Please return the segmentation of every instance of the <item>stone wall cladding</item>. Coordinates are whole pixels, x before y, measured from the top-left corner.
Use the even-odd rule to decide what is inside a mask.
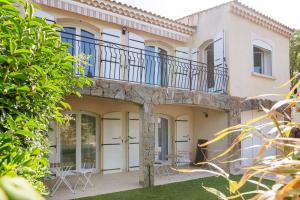
[[[173,104],[196,105],[209,108],[229,111],[236,107],[240,105],[240,98],[231,96],[226,94],[204,93],[196,91],[182,90],[171,88],[163,88],[154,86],[150,86],[138,84],[134,84],[125,82],[110,81],[104,80],[95,80],[93,86],[87,87],[80,91],[84,95],[93,96],[118,100],[128,101],[142,105],[145,103],[156,105],[165,104]]]

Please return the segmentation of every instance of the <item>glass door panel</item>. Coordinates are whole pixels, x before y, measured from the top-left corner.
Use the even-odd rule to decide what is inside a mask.
[[[163,49],[159,48],[158,47],[158,52],[159,56],[158,63],[159,67],[158,65],[159,82],[162,87],[164,87],[168,86],[168,77],[167,60],[167,51]]]
[[[72,119],[66,123],[66,124],[61,127],[60,136],[61,149],[60,156],[61,163],[66,163],[71,164],[75,167],[71,168],[74,169],[76,168],[76,115],[71,115]]]
[[[81,30],[81,50],[80,52],[84,54],[85,54],[86,58],[85,63],[86,61],[86,65],[84,67],[85,75],[90,77],[94,77],[95,75],[95,68],[96,62],[95,58],[96,52],[96,44],[95,35],[87,31],[83,30]]]
[[[161,150],[159,154],[159,160],[165,161],[168,160],[167,156],[169,152],[168,153],[169,146],[168,148],[169,143],[168,138],[168,120],[164,118],[161,118],[160,121],[160,126],[158,128],[158,146]]]
[[[97,142],[96,137],[96,118],[92,116],[88,115],[82,114],[81,119],[81,168],[83,169],[87,169],[96,168],[96,146]]]
[[[157,73],[155,69],[156,69],[155,52],[155,47],[153,46],[145,46],[145,61],[146,59],[145,66],[146,67],[145,70],[146,77],[145,79],[146,84],[148,84],[155,85],[157,81],[156,74]]]

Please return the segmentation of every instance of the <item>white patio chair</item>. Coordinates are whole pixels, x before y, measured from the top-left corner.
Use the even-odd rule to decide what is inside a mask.
[[[94,172],[94,168],[95,166],[94,162],[91,163],[83,163],[83,169],[82,169],[79,171],[74,171],[73,173],[78,177],[74,187],[74,189],[75,191],[77,186],[80,182],[83,186],[83,190],[84,192],[86,188],[89,184],[92,188],[94,185],[91,180],[91,177]],[[88,167],[90,168],[87,168]]]
[[[70,191],[74,194],[75,194],[75,192],[72,188],[71,184],[67,179],[66,177],[70,175],[71,169],[73,166],[74,165],[69,163],[61,164],[57,163],[55,164],[57,165],[52,168],[53,170],[56,175],[57,179],[53,187],[52,187],[50,196],[53,196],[61,185],[61,184],[65,184]]]

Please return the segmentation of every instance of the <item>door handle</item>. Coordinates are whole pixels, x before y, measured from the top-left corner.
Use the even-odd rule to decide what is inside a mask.
[[[117,140],[117,139],[121,140],[122,144],[123,142],[124,141],[122,137],[121,136],[119,137],[115,137],[111,139]]]
[[[128,136],[129,139],[136,139],[136,137]]]

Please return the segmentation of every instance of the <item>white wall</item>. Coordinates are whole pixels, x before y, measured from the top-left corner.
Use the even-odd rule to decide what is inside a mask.
[[[230,94],[234,96],[245,97],[254,96],[262,94],[279,93],[283,93],[288,91],[288,88],[276,88],[289,79],[289,43],[288,38],[242,18],[231,13],[228,13],[227,23],[227,43],[228,47],[227,56],[227,60],[229,68],[230,84],[229,83]],[[269,43],[272,47],[272,77],[268,77],[256,76],[252,74],[253,70],[253,46],[252,41],[255,39],[259,39]]]

